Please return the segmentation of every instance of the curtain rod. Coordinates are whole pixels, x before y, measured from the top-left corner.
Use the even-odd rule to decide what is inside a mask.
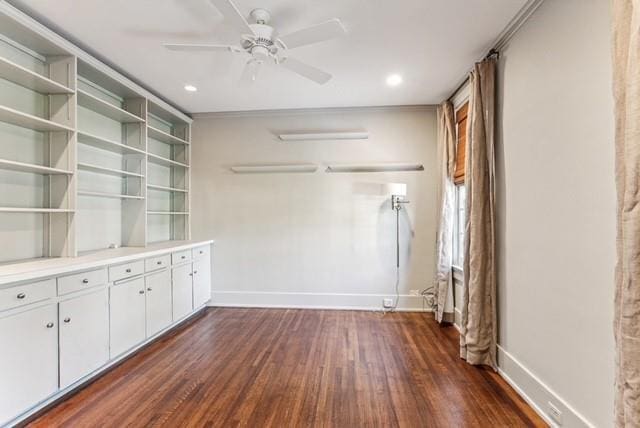
[[[469,81],[469,77],[467,74],[467,77],[458,85],[449,98],[447,98],[447,101],[452,101],[458,93]],[[498,60],[500,56],[500,52],[496,48],[492,48],[483,59],[484,60],[490,59],[490,58],[494,57]]]

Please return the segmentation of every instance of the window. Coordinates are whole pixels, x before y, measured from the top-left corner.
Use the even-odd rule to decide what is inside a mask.
[[[462,269],[464,258],[465,221],[466,219],[466,199],[465,174],[466,170],[465,165],[466,158],[465,153],[466,149],[467,135],[468,101],[456,111],[456,132],[457,136],[456,151],[456,158],[454,176],[454,182],[456,185],[453,250],[453,265]]]
[[[464,184],[456,186],[455,198],[454,227],[453,250],[453,265],[457,267],[462,268],[464,260],[464,250],[465,228],[466,214],[465,210],[466,202],[466,188]]]

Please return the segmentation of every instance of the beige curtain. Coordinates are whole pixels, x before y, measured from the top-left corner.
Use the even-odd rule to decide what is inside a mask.
[[[461,311],[461,357],[471,364],[477,365],[482,364],[496,368],[497,324],[495,245],[495,166],[494,148],[496,80],[496,59],[488,59],[476,64],[470,76],[469,124],[466,151],[466,162],[465,183],[467,192],[464,267],[464,276]]]
[[[612,0],[613,34],[613,71],[616,129],[616,156],[617,216],[617,261],[615,277],[615,300],[614,333],[616,344],[616,371],[615,418],[617,427],[640,427],[640,0]]]
[[[453,322],[453,289],[452,284],[453,238],[454,204],[455,192],[453,178],[455,167],[455,115],[453,106],[451,102],[445,101],[437,108],[438,130],[438,147],[440,183],[439,192],[440,209],[439,214],[439,224],[437,236],[437,262],[435,286],[434,293],[435,317],[438,322]]]

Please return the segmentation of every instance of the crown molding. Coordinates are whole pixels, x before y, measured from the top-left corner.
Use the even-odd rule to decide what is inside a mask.
[[[317,114],[344,113],[361,113],[413,111],[435,111],[436,105],[400,105],[398,106],[373,106],[351,107],[304,108],[296,109],[253,110],[241,111],[213,112],[205,112],[192,114],[193,119],[221,118],[234,117],[280,116],[304,115]]]

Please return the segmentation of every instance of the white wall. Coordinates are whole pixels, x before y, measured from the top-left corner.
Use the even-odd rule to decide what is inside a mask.
[[[409,204],[401,215],[402,277],[400,293],[406,295],[412,290],[421,290],[432,284],[434,263],[435,234],[436,142],[435,109],[430,107],[413,108],[349,109],[285,113],[275,112],[249,116],[241,114],[198,116],[193,124],[192,171],[192,235],[194,239],[215,238],[214,305],[296,306],[381,308],[382,298],[394,294],[395,270],[395,214],[391,209],[388,195],[381,192],[382,184],[392,182],[407,182]],[[424,172],[333,174],[323,172],[327,163],[402,162],[423,162]],[[280,142],[275,135],[286,131],[358,130],[365,129],[370,133],[369,141]],[[232,164],[293,163],[307,162],[320,164],[319,170],[312,174],[234,174],[228,169]],[[422,299],[404,296],[399,305],[405,308],[422,308]]]
[[[502,52],[500,66],[501,141],[497,149],[498,184],[499,275],[500,366],[546,412],[549,399],[563,409],[565,426],[582,426],[585,421],[599,427],[612,426],[614,344],[612,336],[613,276],[615,252],[615,210],[612,84],[610,68],[609,0],[546,0]]]

